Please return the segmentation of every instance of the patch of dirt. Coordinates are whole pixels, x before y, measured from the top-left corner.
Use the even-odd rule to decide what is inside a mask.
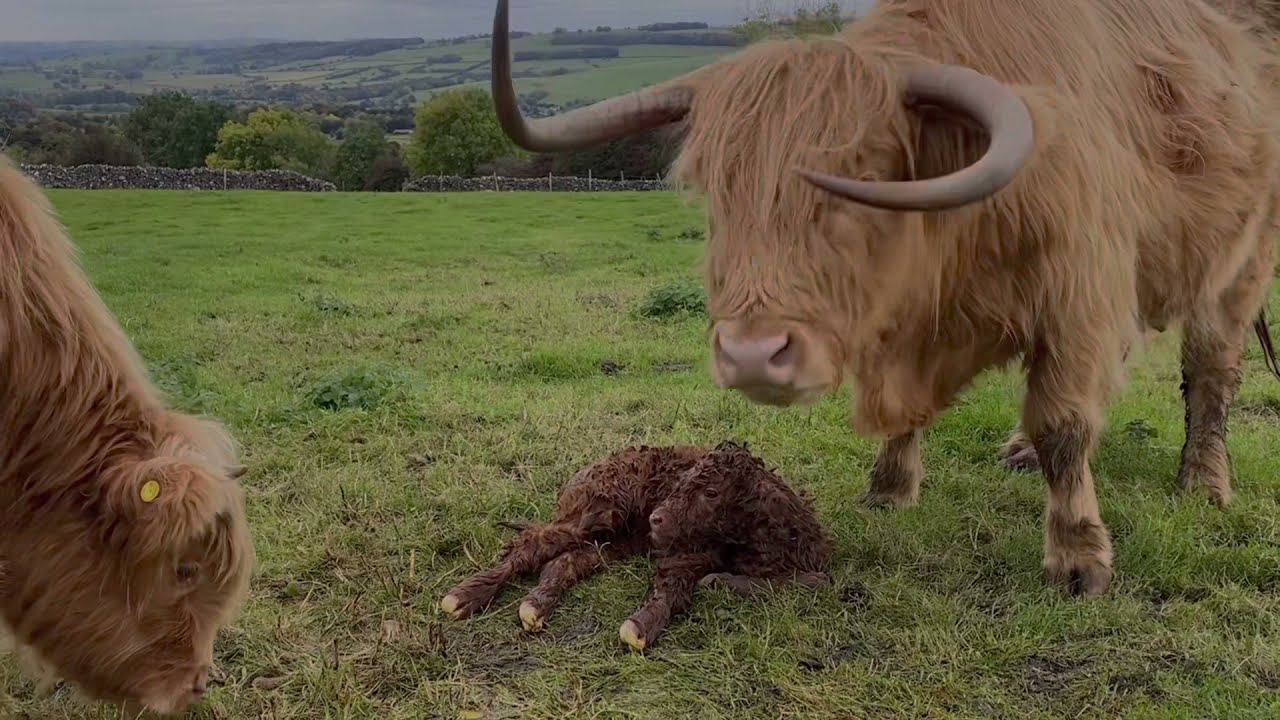
[[[809,672],[817,672],[828,671],[853,660],[869,656],[872,649],[861,643],[854,643],[837,646],[829,652],[816,657],[806,657],[799,661],[800,668]]]
[[[558,613],[549,619],[548,634],[557,643],[567,645],[577,643],[591,638],[603,630],[603,624],[593,616],[584,614],[568,615]]]
[[[475,657],[468,659],[467,665],[470,670],[483,674],[498,677],[506,677],[526,673],[539,667],[540,662],[526,650],[516,646],[492,646],[477,648]]]
[[[863,611],[870,605],[870,594],[867,588],[861,582],[853,581],[845,586],[840,592],[839,598],[841,602],[848,606],[855,611]]]
[[[684,372],[692,369],[692,363],[675,361],[663,362],[657,363],[652,367],[656,372],[663,373],[673,373]]]
[[[626,366],[611,359],[605,359],[600,362],[600,369],[601,373],[607,376],[614,376],[620,373]]]
[[[1032,655],[1024,661],[1024,679],[1029,691],[1037,695],[1059,696],[1065,693],[1069,684],[1077,678],[1089,672],[1089,662],[1059,657]]]
[[[1153,699],[1158,699],[1164,696],[1164,693],[1156,684],[1154,675],[1148,672],[1132,673],[1115,675],[1108,679],[1107,686],[1114,693],[1120,695],[1136,695],[1149,697]]]

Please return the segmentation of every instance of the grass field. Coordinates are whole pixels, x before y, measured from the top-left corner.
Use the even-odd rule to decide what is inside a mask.
[[[925,455],[928,477],[919,507],[903,512],[871,511],[858,504],[875,446],[850,435],[842,397],[799,412],[756,407],[712,387],[705,370],[704,322],[697,315],[650,318],[637,313],[655,288],[698,282],[700,215],[669,194],[387,195],[53,192],[93,279],[165,387],[183,408],[225,418],[247,450],[250,518],[260,560],[250,605],[217,644],[220,681],[193,717],[204,718],[1018,718],[1275,718],[1280,707],[1280,387],[1266,375],[1254,342],[1230,434],[1237,496],[1227,513],[1175,488],[1182,424],[1173,337],[1135,357],[1130,386],[1114,405],[1095,466],[1102,513],[1115,538],[1117,578],[1110,595],[1090,602],[1063,598],[1040,579],[1043,479],[1003,472],[992,459],[1018,413],[1019,387],[1013,374],[988,375],[928,434]],[[644,596],[650,565],[637,558],[576,587],[539,636],[524,635],[514,613],[528,580],[502,594],[490,612],[462,624],[441,619],[436,602],[453,582],[493,559],[510,534],[497,521],[545,518],[562,483],[580,466],[630,443],[747,441],[797,487],[810,491],[837,541],[836,586],[819,591],[790,589],[748,600],[707,590],[645,657],[620,644],[616,629]],[[0,663],[0,717],[105,718],[106,712],[77,706],[64,691],[43,699]]]

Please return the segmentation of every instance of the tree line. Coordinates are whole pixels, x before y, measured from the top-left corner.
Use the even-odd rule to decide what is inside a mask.
[[[408,180],[429,175],[543,177],[548,175],[647,178],[664,175],[678,150],[684,127],[675,125],[624,138],[591,149],[566,153],[544,154],[521,151],[501,132],[488,88],[469,86],[439,91],[418,105],[380,111],[350,105],[270,106],[244,107],[169,91],[147,95],[127,114],[56,113],[39,110],[20,99],[0,99],[0,148],[20,162],[65,165],[148,165],[172,168],[208,167],[241,170],[289,170],[332,182],[342,191],[397,191]],[[845,23],[837,3],[831,3],[776,19],[764,13],[734,28],[751,43],[767,37],[825,34],[839,30]],[[545,92],[520,96],[522,110],[534,117],[570,109],[574,104],[559,107],[547,104]],[[412,129],[404,144],[388,134]]]

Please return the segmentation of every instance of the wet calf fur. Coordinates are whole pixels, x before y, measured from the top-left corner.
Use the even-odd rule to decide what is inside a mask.
[[[551,522],[526,526],[505,548],[498,563],[454,586],[441,601],[442,610],[457,620],[486,608],[503,586],[514,578],[540,572],[539,582],[523,599],[518,613],[525,630],[538,631],[568,589],[613,562],[633,555],[650,554],[657,567],[644,602],[620,627],[620,638],[637,651],[651,645],[671,619],[689,609],[697,586],[722,586],[744,595],[782,583],[794,582],[814,587],[828,584],[832,544],[807,498],[793,491],[743,444],[723,442],[711,450],[690,446],[628,448],[578,471],[562,490]]]

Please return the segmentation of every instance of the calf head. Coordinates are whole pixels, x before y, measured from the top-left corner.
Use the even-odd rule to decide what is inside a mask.
[[[751,513],[752,501],[763,470],[759,460],[752,455],[747,445],[725,441],[719,444],[681,475],[670,492],[649,516],[650,536],[654,547],[660,551],[672,548],[694,548],[718,545],[732,540]]]
[[[552,118],[527,121],[520,113],[511,79],[507,0],[499,0],[492,42],[493,93],[499,118],[507,134],[523,148],[543,152],[579,149],[669,123],[687,122],[687,133],[673,175],[707,195],[710,227],[704,280],[709,294],[711,375],[718,385],[738,390],[754,402],[784,406],[811,402],[840,387],[846,369],[870,339],[890,330],[875,322],[889,294],[914,285],[926,292],[934,278],[921,277],[921,253],[934,252],[920,235],[921,219],[908,211],[953,209],[987,198],[1013,179],[1032,152],[1033,126],[1027,107],[1009,86],[967,68],[936,63],[905,50],[901,38],[860,37],[858,29],[836,38],[760,42],[731,57],[678,78]],[[949,141],[925,152],[939,155],[935,176],[917,162],[920,116],[909,107],[921,101],[953,113],[953,136],[962,128],[985,130],[986,148]]]
[[[16,640],[53,674],[71,681],[91,698],[165,714],[179,713],[205,693],[216,631],[238,611],[248,588],[255,553],[246,525],[240,479],[246,469],[224,457],[211,458],[174,439],[160,446],[153,456],[113,460],[93,481],[92,489],[58,503],[50,497],[48,512],[33,513],[46,520],[26,528],[23,537],[7,547],[0,590],[5,618]]]

